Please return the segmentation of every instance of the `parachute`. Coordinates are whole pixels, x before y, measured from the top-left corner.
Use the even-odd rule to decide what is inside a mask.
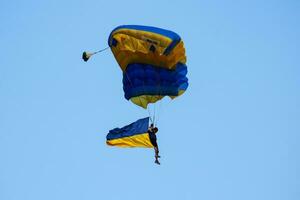
[[[124,25],[116,28],[111,32],[108,40],[108,44],[123,73],[123,88],[126,100],[131,100],[133,103],[146,109],[149,103],[154,103],[167,96],[173,99],[183,94],[188,87],[186,59],[184,44],[179,35],[171,31],[154,27],[134,25]]]
[[[154,110],[153,121],[150,113],[148,104],[154,104],[167,96],[173,99],[183,94],[187,90],[189,83],[188,85],[186,59],[184,44],[179,35],[172,31],[155,27],[135,25],[121,25],[112,30],[108,38],[108,47],[92,53],[84,52],[81,57],[84,61],[88,61],[90,57],[109,48],[110,48],[116,60],[119,65],[123,75],[123,80],[122,80],[125,99],[129,100],[135,104],[145,109],[148,109],[150,119],[152,123],[155,123],[155,108]]]

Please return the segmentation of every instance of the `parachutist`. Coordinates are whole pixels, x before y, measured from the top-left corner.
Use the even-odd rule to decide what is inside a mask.
[[[148,132],[151,144],[154,146],[155,156],[155,163],[160,165],[160,163],[158,159],[159,157],[160,159],[158,146],[157,144],[157,140],[156,133],[158,132],[158,128],[156,126],[155,128],[153,124],[151,124],[150,127],[149,127],[147,132]]]

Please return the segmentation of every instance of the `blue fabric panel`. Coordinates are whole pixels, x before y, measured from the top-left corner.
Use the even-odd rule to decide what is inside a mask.
[[[170,53],[174,48],[181,40],[182,39],[173,39],[173,40],[170,45],[166,48],[163,54],[167,56],[167,55],[171,54]]]
[[[108,44],[111,48],[112,45],[116,45],[116,43],[113,43],[112,34],[115,31],[121,29],[129,29],[145,31],[156,33],[162,35],[171,39],[172,41],[170,45],[168,46],[164,52],[164,55],[168,55],[173,49],[181,40],[180,36],[176,33],[172,31],[167,30],[155,27],[148,26],[134,25],[121,25],[112,30],[108,39]]]
[[[108,43],[111,47],[110,42],[112,33],[117,30],[122,29],[129,29],[145,31],[150,32],[156,33],[162,35],[171,39],[172,40],[181,40],[180,36],[176,33],[175,32],[164,29],[163,29],[156,27],[147,26],[137,25],[121,25],[112,30],[109,37],[108,42]]]
[[[147,64],[142,64],[137,63],[133,64],[129,64],[126,69],[126,70],[123,74],[123,89],[125,94],[125,98],[128,100],[133,97],[144,95],[160,95],[164,96],[168,95],[173,96],[177,96],[180,89],[181,90],[186,90],[188,87],[188,80],[186,76],[187,72],[187,68],[185,64],[179,63],[176,66],[175,70],[170,70],[163,68]]]
[[[149,125],[149,117],[145,117],[147,118],[140,119],[122,128],[117,128],[110,130],[106,137],[107,140],[117,139],[119,138],[128,137],[140,134],[147,132]]]

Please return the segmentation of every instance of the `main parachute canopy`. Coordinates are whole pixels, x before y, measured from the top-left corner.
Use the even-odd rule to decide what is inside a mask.
[[[108,39],[108,43],[123,73],[123,87],[125,94],[125,98],[146,109],[149,103],[154,103],[166,96],[172,97],[172,99],[184,93],[188,86],[188,80],[186,76],[187,72],[184,44],[179,35],[171,31],[154,27],[133,25],[124,25],[116,28],[112,31]]]

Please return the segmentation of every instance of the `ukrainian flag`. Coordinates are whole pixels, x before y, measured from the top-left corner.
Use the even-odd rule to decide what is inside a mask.
[[[107,141],[106,140],[107,145],[111,146],[124,147],[136,147],[153,148],[153,146],[150,141],[149,134],[148,136],[149,117],[141,119],[140,119],[122,128],[117,128],[110,130],[106,137]]]

